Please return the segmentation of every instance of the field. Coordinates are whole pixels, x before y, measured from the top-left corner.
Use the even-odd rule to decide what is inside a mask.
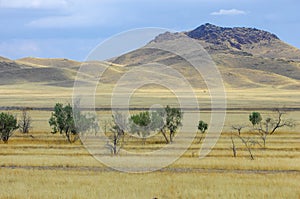
[[[196,136],[192,145],[182,156],[171,165],[159,171],[141,174],[124,173],[113,170],[94,159],[79,141],[73,144],[68,144],[62,135],[52,135],[47,124],[50,112],[44,111],[30,111],[31,116],[35,119],[33,123],[34,127],[33,132],[28,135],[15,134],[7,144],[0,143],[1,151],[0,159],[1,165],[0,198],[156,198],[271,198],[300,198],[299,188],[300,176],[300,150],[299,145],[300,135],[296,129],[284,129],[280,132],[268,137],[266,150],[259,146],[253,147],[252,152],[255,160],[251,160],[248,152],[243,144],[239,140],[235,139],[237,147],[237,158],[233,157],[231,140],[232,130],[230,130],[231,120],[238,122],[247,121],[248,112],[244,111],[228,112],[226,121],[224,131],[211,153],[203,159],[198,159],[198,153],[201,146],[199,142],[200,134]],[[162,144],[152,140],[163,140],[162,135],[158,135],[147,140],[145,145],[141,145],[140,141],[131,138],[124,147],[129,150],[148,151]],[[288,112],[286,117],[298,117],[300,112]],[[245,131],[243,137],[253,136],[250,132]],[[108,112],[98,113],[105,115],[105,119],[109,118]],[[203,118],[208,118],[209,113],[202,113]],[[272,114],[265,110],[265,115]],[[259,141],[259,137],[254,137]]]

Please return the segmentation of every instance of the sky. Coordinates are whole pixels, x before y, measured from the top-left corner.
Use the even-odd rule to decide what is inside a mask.
[[[59,58],[66,58],[81,61],[85,60],[89,53],[93,49],[102,42],[111,37],[122,32],[138,28],[156,27],[181,31],[191,30],[205,23],[211,23],[219,26],[230,27],[251,27],[265,30],[275,34],[284,41],[296,47],[300,48],[300,0],[198,0],[85,0],[0,0],[0,56],[15,59],[26,57]]]

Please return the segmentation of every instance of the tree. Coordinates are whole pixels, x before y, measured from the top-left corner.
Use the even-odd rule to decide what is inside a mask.
[[[94,128],[95,129],[97,129],[98,125],[97,120],[96,122],[96,117],[89,115],[82,114],[77,106],[75,104],[74,112],[72,107],[69,103],[65,106],[64,107],[62,103],[57,103],[54,108],[54,113],[53,111],[49,120],[49,124],[52,128],[52,133],[55,134],[58,132],[61,134],[65,134],[66,137],[69,143],[72,143],[79,139],[79,133],[82,133]]]
[[[255,145],[259,144],[256,140],[250,137],[244,138],[240,135],[242,128],[245,128],[241,126],[238,127],[240,128],[232,128],[238,131],[238,132],[239,133],[234,136],[240,139],[242,143],[246,148],[249,153],[251,160],[254,160],[254,157],[252,153],[252,149]],[[232,134],[231,137],[232,146],[233,156],[236,157],[237,157],[237,148],[234,141],[233,136],[235,134]]]
[[[203,137],[203,135],[208,128],[208,124],[201,120],[202,121],[199,121],[198,125],[198,129],[201,133],[202,134],[199,142],[201,142],[201,141]]]
[[[261,114],[258,112],[252,112],[249,116],[249,120],[252,124],[254,126],[260,123],[262,119]]]
[[[237,130],[238,131],[238,135],[242,135],[241,134],[242,129],[246,127],[247,126],[239,125],[235,125],[231,127],[233,128],[231,129]]]
[[[168,106],[165,108],[166,118],[165,122],[165,126],[169,131],[169,142],[171,143],[173,142],[173,138],[178,128],[182,125],[181,121],[182,119],[182,115],[183,115],[180,109],[178,108],[172,108]]]
[[[149,135],[151,131],[159,131],[164,136],[166,143],[167,144],[172,142],[175,134],[177,130],[182,124],[181,125],[182,116],[183,114],[179,108],[172,108],[168,106],[163,109],[160,109],[156,111],[150,113],[148,112],[143,112],[139,114],[135,115],[132,116],[130,120],[133,124],[134,122],[136,126],[131,127],[131,131],[135,132],[136,131],[140,131],[140,136],[143,132],[145,138],[147,134],[148,135]],[[166,135],[169,133],[169,136]]]
[[[151,120],[150,127],[152,130],[153,131],[159,131],[164,137],[167,145],[169,142],[169,140],[166,134],[167,127],[166,126],[166,114],[165,109],[160,109],[156,111],[151,113]]]
[[[143,138],[146,138],[150,133],[151,129],[149,125],[150,125],[151,121],[151,117],[148,111],[144,111],[146,112],[141,112],[137,114],[131,116],[130,119],[130,125],[131,133],[136,134],[137,134]]]
[[[166,113],[162,110],[156,110],[158,111],[151,112],[151,120],[150,127],[148,127],[152,130],[150,131],[161,131],[164,127],[165,129],[165,120],[164,113]]]
[[[123,146],[124,142],[125,130],[127,120],[126,119],[124,115],[118,112],[116,112],[113,116],[112,114],[113,121],[113,125],[111,129],[111,133],[109,137],[110,141],[111,139],[112,144],[109,143],[109,141],[106,145],[106,147],[110,150],[112,155],[117,155],[120,150]]]
[[[258,142],[251,138],[244,139],[244,138],[239,135],[236,136],[242,141],[242,142],[248,151],[250,156],[251,160],[254,160],[254,157],[252,153],[252,147],[256,145],[257,143],[258,145]],[[232,139],[233,147],[234,148],[235,148],[233,140]],[[235,158],[236,156],[236,151],[234,152],[235,154]]]
[[[208,128],[208,124],[201,120],[200,122],[199,120],[198,127],[198,131],[199,129],[202,134],[205,133],[205,132]]]
[[[31,126],[32,120],[26,109],[24,109],[23,108],[22,113],[20,120],[18,121],[19,129],[21,133],[28,134],[30,129],[33,127]]]
[[[295,126],[295,123],[291,120],[290,119],[288,120],[283,119],[282,117],[285,113],[278,109],[275,109],[275,114],[276,112],[277,116],[275,119],[269,117],[265,119],[263,123],[260,122],[258,127],[254,129],[259,133],[259,134],[261,138],[263,141],[263,145],[265,148],[266,144],[266,140],[268,135],[270,135],[274,134],[276,130],[279,130],[277,129],[287,126],[285,127],[290,127],[290,128]]]
[[[14,116],[8,113],[2,113],[4,112],[0,113],[0,130],[1,140],[5,143],[7,143],[9,139],[13,134],[13,133],[17,128],[18,130],[17,120]]]

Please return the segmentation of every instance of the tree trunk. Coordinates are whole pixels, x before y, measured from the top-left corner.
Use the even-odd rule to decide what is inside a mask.
[[[236,157],[237,153],[236,154],[236,149],[235,144],[232,137],[231,138],[232,144],[232,148],[234,157]]]
[[[199,140],[199,142],[200,144],[203,138],[203,133],[201,133],[201,136]]]
[[[173,131],[170,131],[170,143],[174,142],[173,141]]]
[[[114,137],[113,144],[113,154],[116,155],[117,153],[117,146],[118,136],[115,135]]]
[[[266,146],[266,135],[264,135],[262,136],[263,144],[264,149]]]
[[[113,155],[116,155],[117,153],[117,148],[115,144],[113,147]]]
[[[242,141],[247,149],[250,155],[251,159],[251,160],[255,160],[254,159],[253,155],[251,151],[251,147],[249,146],[248,145],[246,141],[240,136],[238,136]]]
[[[5,144],[9,143],[8,142],[9,137],[8,136],[4,136],[3,139],[2,139]]]
[[[169,141],[164,131],[165,130],[161,130],[161,132],[165,139],[167,145],[169,142]]]
[[[250,154],[251,160],[254,160],[254,158],[251,151],[250,147],[247,147],[248,150]]]
[[[66,132],[66,136],[69,143],[72,143],[70,137],[71,136],[67,133]]]

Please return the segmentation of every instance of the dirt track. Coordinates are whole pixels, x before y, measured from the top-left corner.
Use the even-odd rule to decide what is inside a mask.
[[[233,169],[234,170],[222,169],[212,169],[192,168],[163,168],[157,171],[158,172],[162,172],[183,173],[225,173],[246,174],[270,174],[289,173],[300,174],[300,170],[251,170],[247,169],[243,170]],[[84,171],[103,172],[112,172],[117,171],[111,168],[105,167],[83,167],[57,166],[0,166],[0,169],[13,169],[34,170],[52,170],[73,171]]]

